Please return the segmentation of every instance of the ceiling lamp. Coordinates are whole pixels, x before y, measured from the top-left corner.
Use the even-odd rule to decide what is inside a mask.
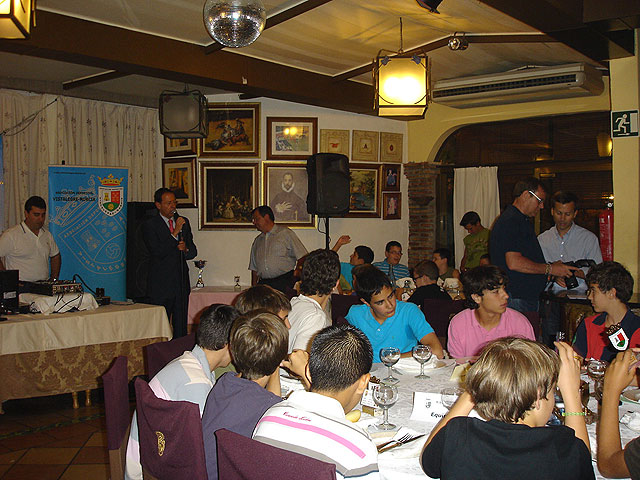
[[[425,54],[404,54],[402,47],[402,19],[400,19],[400,48],[396,54],[381,56],[382,50],[378,52],[373,69],[375,91],[374,106],[380,116],[423,116],[428,104],[427,74],[428,70],[428,60]]]
[[[441,12],[438,12],[437,8],[442,1],[443,0],[417,0],[417,2],[421,7],[425,8],[431,12],[434,13],[438,14]]]
[[[447,44],[449,49],[453,51],[459,51],[466,50],[470,45],[463,32],[462,36],[458,36],[456,31],[453,36],[449,39]]]
[[[207,0],[203,10],[204,24],[210,36],[219,43],[228,47],[238,48],[250,45],[258,38],[264,28],[266,21],[266,12],[264,6],[260,0]]]
[[[0,0],[0,38],[9,39],[24,39],[29,38],[33,12],[33,0]]]

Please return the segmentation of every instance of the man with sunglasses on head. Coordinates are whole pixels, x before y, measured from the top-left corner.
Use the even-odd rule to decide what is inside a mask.
[[[546,263],[531,220],[543,209],[546,196],[545,188],[537,178],[529,177],[516,183],[513,192],[514,201],[503,212],[495,222],[490,237],[490,254],[493,264],[501,268],[509,277],[508,290],[509,296],[508,307],[521,312],[538,311],[538,299],[545,286],[549,276],[568,277],[576,268],[565,265],[561,262]]]

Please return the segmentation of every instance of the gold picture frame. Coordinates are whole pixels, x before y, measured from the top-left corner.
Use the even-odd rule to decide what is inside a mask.
[[[373,131],[353,130],[352,141],[352,161],[378,162],[379,133]]]

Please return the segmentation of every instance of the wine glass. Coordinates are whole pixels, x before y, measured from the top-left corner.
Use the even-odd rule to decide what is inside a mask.
[[[388,422],[388,409],[396,403],[398,399],[398,391],[396,386],[392,385],[381,384],[373,391],[373,398],[375,403],[383,409],[383,422],[377,425],[377,428],[384,430],[389,430],[393,429],[397,426]]]
[[[412,355],[415,360],[420,364],[421,368],[420,374],[415,376],[415,378],[422,379],[426,379],[431,378],[424,374],[424,364],[429,361],[432,356],[431,348],[426,345],[418,344],[413,347],[412,351]]]
[[[462,391],[459,387],[448,387],[441,390],[441,400],[443,405],[449,410],[454,405]]]
[[[603,361],[595,359],[590,359],[587,368],[587,373],[590,378],[594,380],[594,395],[596,399],[600,402],[602,398],[602,388],[603,378],[607,367],[607,363]]]
[[[400,349],[393,347],[385,347],[380,350],[380,358],[383,364],[387,366],[389,370],[389,376],[382,380],[388,383],[395,383],[399,381],[398,379],[393,376],[392,367],[394,365],[399,361],[400,357]]]

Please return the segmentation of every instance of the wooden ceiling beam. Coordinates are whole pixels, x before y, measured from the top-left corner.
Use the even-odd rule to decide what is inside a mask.
[[[71,80],[72,81],[62,82],[63,90],[68,90],[98,83],[127,76],[130,74],[115,71],[110,69],[109,71],[103,72],[77,79]]]
[[[306,1],[287,9],[268,18],[267,18],[264,29],[264,31],[281,23],[296,17],[318,7],[327,3],[332,0],[306,0]],[[227,47],[214,40],[214,42],[204,47],[205,54],[207,55]]]
[[[61,15],[41,10],[38,15],[38,23],[29,40],[0,40],[0,51],[51,59],[116,71],[125,74],[136,74],[236,92],[359,113],[373,113],[373,86],[347,81],[337,90],[330,76],[315,73],[225,51],[219,51],[212,55],[204,55],[201,46]]]

